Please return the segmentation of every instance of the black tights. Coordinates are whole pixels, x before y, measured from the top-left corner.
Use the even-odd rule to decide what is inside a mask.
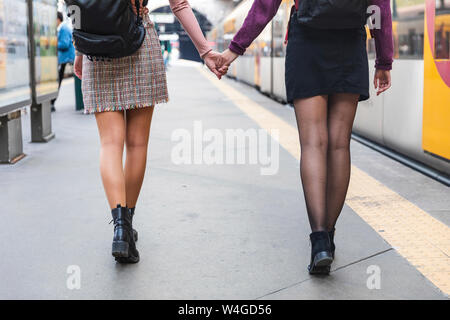
[[[355,94],[336,94],[328,96],[320,96],[304,99],[296,100],[294,104],[300,139],[301,151],[300,172],[309,220],[312,231],[331,231],[334,227],[343,207],[349,184],[351,164],[350,157],[350,142],[352,128],[359,96]]]

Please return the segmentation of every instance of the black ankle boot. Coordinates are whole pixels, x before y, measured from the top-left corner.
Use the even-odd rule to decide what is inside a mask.
[[[131,215],[127,207],[122,207],[119,205],[114,209],[112,211],[112,215],[114,223],[114,234],[112,246],[112,254],[118,262],[123,263],[135,263],[139,262],[139,253],[136,248],[135,242],[133,237]]]
[[[334,259],[335,255],[335,247],[334,238],[335,232],[335,228],[332,229],[332,230],[328,232],[330,240],[330,247],[333,259]]]
[[[135,230],[134,228],[132,229],[134,241],[137,242],[138,240],[138,234],[137,230]],[[129,208],[130,213],[131,217],[131,223],[132,223],[135,212],[135,207],[133,208]]]
[[[310,274],[329,274],[331,266],[333,259],[331,251],[331,245],[329,236],[328,232],[324,231],[317,232],[310,233],[311,247],[311,260],[310,264],[308,268]]]

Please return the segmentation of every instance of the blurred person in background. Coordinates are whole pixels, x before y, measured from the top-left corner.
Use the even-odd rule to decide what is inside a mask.
[[[72,32],[68,25],[63,22],[64,20],[63,14],[61,12],[57,12],[57,21],[58,43],[58,54],[59,76],[59,84],[58,88],[60,88],[64,76],[66,65],[69,63],[73,64],[75,57],[75,50],[72,37]],[[55,111],[55,104],[56,98],[52,102],[52,111]]]
[[[169,65],[171,53],[171,44],[169,40],[165,40],[167,41],[164,41],[163,52],[164,64],[166,68],[166,70]]]

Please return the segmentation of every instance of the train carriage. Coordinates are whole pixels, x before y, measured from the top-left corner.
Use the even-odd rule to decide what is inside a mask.
[[[392,89],[377,98],[373,86],[371,90],[371,98],[359,105],[354,127],[354,131],[356,135],[396,153],[408,164],[420,163],[435,170],[432,174],[448,184],[450,172],[450,9],[450,0],[414,0],[410,1],[394,0],[392,5],[395,60],[392,72]],[[286,51],[284,39],[293,0],[283,0],[278,13],[242,57],[237,60],[230,69],[229,75],[257,88],[262,92],[280,101],[286,101],[284,77],[284,63]],[[227,48],[234,35],[240,28],[254,0],[245,0],[209,34],[210,40],[216,44],[216,49],[221,51]],[[370,67],[370,78],[374,77],[375,44],[369,36],[367,44]]]

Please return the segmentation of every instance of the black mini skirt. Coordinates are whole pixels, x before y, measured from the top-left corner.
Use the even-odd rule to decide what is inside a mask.
[[[355,29],[340,29],[326,30],[312,28],[299,24],[295,14],[290,18],[286,58],[285,73],[287,96],[288,102],[292,103],[297,99],[306,98],[321,95],[328,95],[336,93],[352,93],[360,95],[360,101],[368,100],[369,96],[369,71],[366,47],[367,34],[365,28]]]

